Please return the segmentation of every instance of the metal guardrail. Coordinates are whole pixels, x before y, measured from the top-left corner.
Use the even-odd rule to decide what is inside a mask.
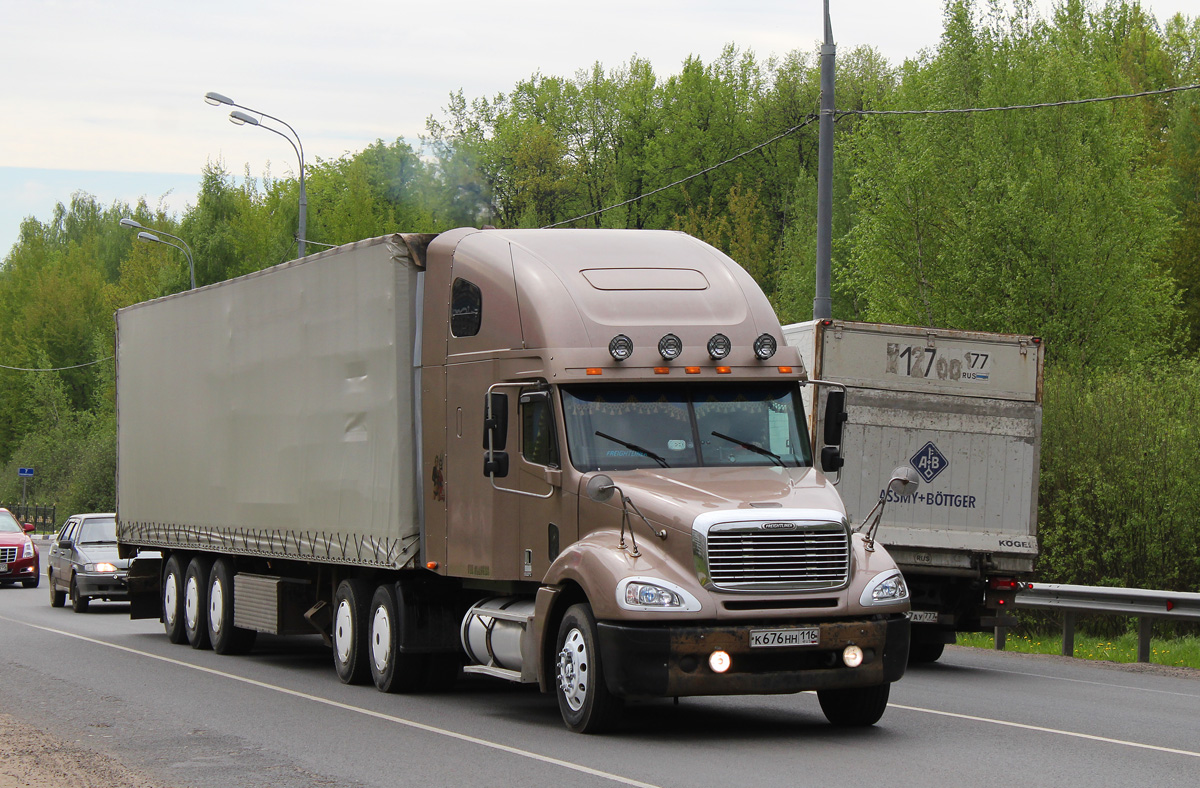
[[[7,509],[20,523],[34,523],[38,531],[52,531],[57,530],[56,511],[56,505],[36,505],[6,504],[0,503],[0,508]]]
[[[1026,609],[1057,610],[1064,612],[1062,655],[1073,656],[1075,623],[1078,614],[1109,614],[1133,616],[1139,618],[1138,635],[1138,662],[1148,663],[1150,659],[1151,626],[1154,619],[1170,619],[1186,621],[1200,621],[1200,594],[1131,588],[1119,588],[1035,583],[1016,594],[1015,604]]]

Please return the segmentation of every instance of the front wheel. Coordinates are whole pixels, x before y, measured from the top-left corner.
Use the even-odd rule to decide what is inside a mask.
[[[575,604],[567,610],[560,624],[557,639],[557,652],[556,667],[558,704],[565,724],[572,731],[582,733],[597,733],[609,728],[619,715],[622,701],[612,694],[605,683],[599,652],[596,624],[590,606],[586,604]]]
[[[76,577],[73,575],[71,580],[70,589],[70,599],[73,611],[77,613],[83,613],[87,611],[89,606],[89,598],[80,594]]]
[[[886,683],[869,687],[823,690],[817,690],[818,699],[823,712],[831,724],[841,727],[864,727],[874,725],[882,716],[887,706],[890,693],[890,683]]]

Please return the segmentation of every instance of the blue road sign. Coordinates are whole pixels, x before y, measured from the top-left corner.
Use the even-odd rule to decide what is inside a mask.
[[[18,477],[28,478],[32,478],[34,475],[34,468],[19,468],[18,473]]]

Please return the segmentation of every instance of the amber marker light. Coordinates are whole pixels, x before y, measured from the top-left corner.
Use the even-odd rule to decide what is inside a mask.
[[[720,366],[716,367],[716,372],[719,374],[730,374],[732,370],[731,367]]]
[[[592,376],[593,375],[602,375],[603,371],[602,368],[586,368],[586,375]]]
[[[701,368],[692,366],[693,367],[685,367],[685,372],[688,374],[701,374]]]
[[[654,367],[654,374],[670,374],[670,368],[668,367]]]
[[[781,366],[777,368],[780,374],[793,374],[793,368],[789,366]]]
[[[438,562],[434,561],[429,561],[426,565],[427,569],[431,570],[436,570],[438,567]]]

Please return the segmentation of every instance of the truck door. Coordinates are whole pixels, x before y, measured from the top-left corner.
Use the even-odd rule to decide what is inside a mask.
[[[526,494],[520,495],[520,542],[522,579],[541,580],[560,551],[577,538],[574,511],[566,511],[562,486],[561,451],[551,389],[531,389],[522,391],[519,398],[518,421],[520,439],[519,452],[514,464],[516,488]]]

